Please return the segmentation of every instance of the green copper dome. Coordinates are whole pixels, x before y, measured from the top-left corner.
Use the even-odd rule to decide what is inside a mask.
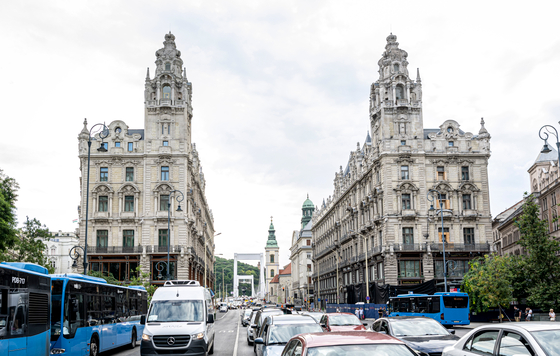
[[[302,229],[311,221],[312,215],[315,209],[315,207],[311,200],[309,199],[309,195],[307,195],[307,198],[303,204],[302,209],[302,218],[301,222],[302,226]]]
[[[268,232],[269,232],[266,248],[277,248],[279,247],[276,240],[275,234],[275,230],[271,218],[271,223]]]
[[[303,209],[314,209],[314,205],[311,200],[310,200],[308,196],[307,198],[304,202],[302,208]]]

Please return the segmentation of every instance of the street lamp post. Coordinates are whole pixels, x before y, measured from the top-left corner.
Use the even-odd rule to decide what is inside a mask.
[[[224,268],[222,268],[222,301],[224,301],[225,285],[225,279]]]
[[[105,124],[98,123],[92,126],[88,134],[88,151],[87,172],[86,195],[86,203],[85,226],[85,248],[83,248],[84,258],[83,264],[84,270],[84,275],[87,275],[87,249],[88,227],[88,223],[89,215],[88,217],[89,203],[89,198],[90,166],[90,156],[92,140],[92,132],[95,127],[99,126],[103,127],[99,134],[99,138],[101,138],[101,143],[98,149],[99,152],[108,152],[104,145],[103,139],[109,136],[109,130]],[[88,124],[85,121],[84,124]]]
[[[212,286],[215,293],[215,288],[216,274],[215,267],[216,269],[215,261],[215,257],[214,260],[213,268],[214,280],[214,284],[213,282]],[[217,256],[223,256],[223,254],[215,254],[214,257]]]
[[[551,150],[548,145],[547,141],[550,135],[554,135],[556,138],[556,143],[559,162],[560,162],[560,144],[558,132],[553,126],[549,125],[544,125],[539,131],[539,137],[545,142],[542,151],[541,149],[541,153],[547,153],[551,152]]]
[[[180,206],[180,204],[184,199],[184,195],[181,191],[177,190],[173,190],[169,192],[168,205],[168,219],[167,242],[167,253],[166,274],[166,279],[169,280],[171,279],[170,270],[169,272],[170,266],[170,222],[171,200],[171,194],[174,193],[178,193],[181,195],[179,196],[172,196],[177,200],[178,204],[178,208],[175,210],[178,212],[182,212],[182,210]],[[156,268],[161,262],[160,260],[156,266]]]
[[[368,256],[367,252],[368,250],[367,237],[351,229],[349,231],[356,233],[359,236],[364,239],[365,253],[365,266],[366,271],[365,275],[366,279],[366,303],[369,304],[370,300],[369,289],[369,285]]]
[[[433,203],[434,197],[437,192],[440,207],[441,223],[441,230],[443,258],[443,264],[444,272],[443,270],[444,278],[444,292],[447,292],[447,265],[446,260],[445,249],[446,241],[444,233],[444,226],[443,211],[444,213],[442,196],[440,192],[436,190],[430,189],[427,195],[427,199],[431,204],[429,211],[437,213],[434,208]]]
[[[207,269],[207,257],[206,244],[206,232],[204,232],[204,286],[206,289],[207,285],[206,273]],[[221,234],[221,232],[216,234],[213,236],[215,237]]]

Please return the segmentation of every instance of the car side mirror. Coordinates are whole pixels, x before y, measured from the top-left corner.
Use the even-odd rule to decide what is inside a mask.
[[[456,333],[455,329],[452,329],[448,330],[450,333],[454,335]]]
[[[321,325],[320,323],[321,327],[326,328],[327,327],[325,323],[321,323]]]
[[[212,314],[208,314],[207,319],[207,323],[214,323],[214,315]]]
[[[362,323],[363,326],[367,327],[368,325],[368,323]]]
[[[146,323],[146,315],[141,315],[140,322],[141,325],[145,325]]]
[[[253,324],[252,323],[251,328],[256,329],[257,328],[257,324]]]
[[[264,344],[264,342],[263,338],[256,338],[254,341],[255,344]]]

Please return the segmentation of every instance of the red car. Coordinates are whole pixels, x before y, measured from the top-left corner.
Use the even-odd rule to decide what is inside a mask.
[[[364,355],[379,355],[402,356],[418,356],[403,342],[390,336],[383,334],[364,331],[359,331],[355,332],[339,332],[323,333],[301,334],[292,337],[283,350],[281,356],[341,356]]]
[[[320,323],[321,327],[327,332],[346,331],[365,331],[366,329],[367,323],[362,323],[354,314],[348,313],[327,313],[321,318]]]

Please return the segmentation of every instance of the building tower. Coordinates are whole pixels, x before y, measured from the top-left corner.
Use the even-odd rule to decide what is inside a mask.
[[[301,227],[302,229],[311,221],[313,213],[315,209],[315,208],[312,202],[309,198],[309,195],[307,195],[307,198],[303,204],[302,209],[302,217],[301,222],[302,226]]]
[[[145,79],[144,105],[145,109],[144,129],[130,129],[124,121],[116,120],[108,124],[109,136],[102,140],[98,136],[91,147],[90,186],[87,186],[87,143],[89,136],[87,121],[79,136],[79,155],[82,175],[81,180],[80,225],[80,244],[84,246],[85,220],[88,219],[88,256],[89,270],[112,274],[120,281],[128,281],[138,266],[145,272],[149,273],[153,284],[162,284],[166,277],[168,246],[169,242],[169,271],[172,279],[192,279],[213,288],[214,238],[213,216],[205,197],[205,180],[198,152],[191,140],[192,98],[192,85],[187,79],[180,52],[176,47],[174,34],[167,33],[163,43],[164,47],[157,51],[155,76],[151,78],[149,68]],[[89,189],[89,216],[85,217],[86,207],[86,194]],[[101,144],[105,146],[106,152],[97,151]],[[168,216],[170,216],[170,228],[168,231]]]
[[[268,238],[265,249],[265,260],[266,280],[267,292],[269,296],[275,294],[271,289],[269,285],[270,281],[274,278],[275,275],[279,273],[279,247],[276,239],[274,226],[271,217],[271,223],[268,231],[269,233]],[[270,297],[266,299],[270,301]]]

